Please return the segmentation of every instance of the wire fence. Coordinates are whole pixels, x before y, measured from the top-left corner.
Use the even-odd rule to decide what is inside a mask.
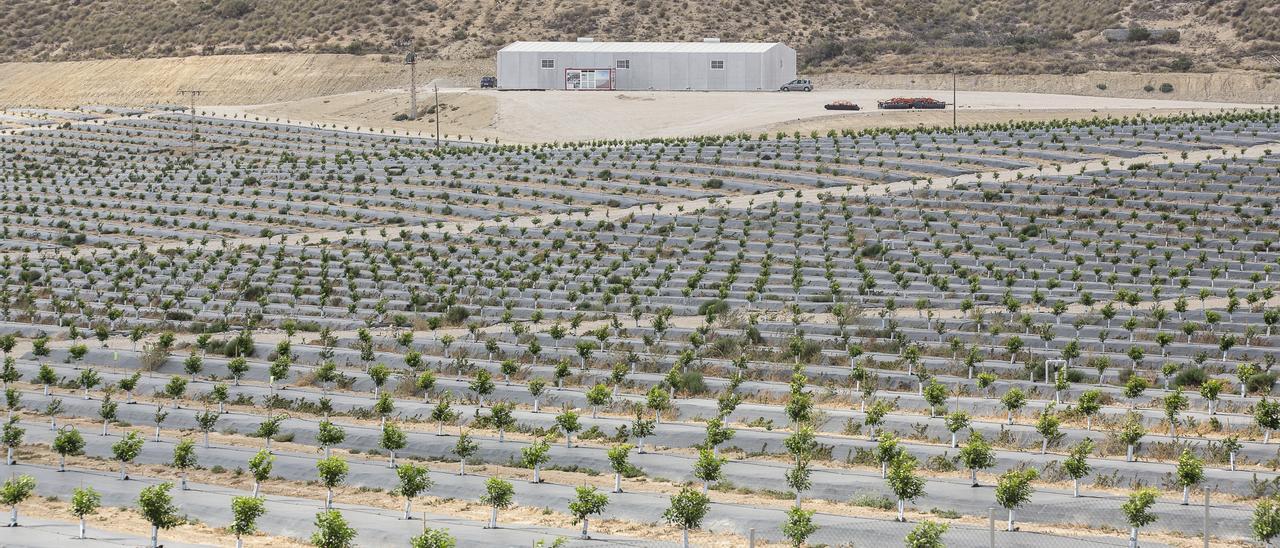
[[[1002,547],[1055,548],[1108,546],[1147,547],[1175,546],[1184,547],[1237,546],[1249,543],[1252,511],[1198,494],[1184,506],[1178,500],[1161,499],[1151,508],[1155,521],[1135,531],[1130,528],[1120,507],[1128,497],[1113,495],[1087,497],[1052,503],[1030,503],[1014,510],[1012,520],[1006,507],[994,506],[965,515],[934,509],[927,511],[934,516],[922,517],[918,508],[903,522],[883,518],[815,515],[812,520],[818,528],[805,539],[806,546],[849,547]],[[783,526],[754,528],[747,535],[749,548],[791,544]],[[938,532],[935,544],[910,542],[928,537],[922,533],[931,529]]]

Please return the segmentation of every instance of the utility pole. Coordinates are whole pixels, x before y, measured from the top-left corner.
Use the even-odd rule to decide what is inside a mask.
[[[189,112],[190,134],[191,147],[190,152],[192,157],[194,158],[196,147],[197,134],[195,117],[196,117],[195,103],[197,97],[205,92],[204,90],[188,89],[183,90],[181,89],[177,91],[181,95],[189,96],[190,102]]]
[[[410,51],[405,58],[405,63],[410,67],[410,83],[409,87],[410,103],[410,107],[408,115],[408,120],[417,120],[418,114],[416,95],[416,56],[414,52]]]
[[[439,107],[438,90],[438,84],[433,84],[434,96],[434,108],[435,130],[435,140],[437,150],[440,146],[440,124],[441,112]]]
[[[958,129],[957,120],[957,82],[956,72],[953,69],[953,100],[952,104],[953,116],[953,131]]]

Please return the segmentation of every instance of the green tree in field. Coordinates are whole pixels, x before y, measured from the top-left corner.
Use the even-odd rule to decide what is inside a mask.
[[[978,487],[977,472],[991,467],[996,464],[994,451],[984,438],[980,432],[975,430],[970,432],[969,438],[965,446],[961,448],[957,456],[963,464],[970,472],[970,479],[973,487]]]
[[[497,529],[497,520],[499,510],[507,509],[513,505],[514,488],[511,483],[499,478],[489,478],[485,483],[486,490],[484,495],[480,498],[480,502],[490,506],[490,519],[486,528],[493,529]]]
[[[421,466],[411,463],[397,466],[397,474],[399,481],[398,492],[405,497],[404,519],[408,520],[412,519],[411,512],[411,504],[413,499],[428,490],[433,484],[429,476],[429,469],[425,466]]]
[[[228,527],[229,531],[236,536],[236,548],[243,548],[243,543],[242,537],[253,534],[257,531],[256,520],[266,513],[266,509],[263,499],[258,497],[250,497],[238,496],[233,498],[232,503],[233,520]]]
[[[614,471],[615,479],[615,485],[613,493],[622,493],[621,482],[622,477],[631,467],[629,460],[630,449],[634,449],[632,445],[623,443],[614,446],[609,449],[607,454],[611,467]],[[695,463],[695,476],[698,470]]]
[[[269,477],[273,467],[274,457],[269,451],[264,449],[259,451],[252,457],[248,461],[250,472],[254,479],[253,492],[253,496],[258,497],[261,483],[266,481]]]
[[[182,520],[169,492],[173,485],[168,482],[146,487],[141,491],[137,500],[139,512],[152,526],[151,543],[153,548],[158,547],[158,534],[161,529],[168,529],[180,524]]]
[[[389,456],[388,463],[388,468],[395,468],[395,462],[396,451],[400,450],[407,446],[407,437],[404,431],[392,423],[383,424],[380,442],[380,447],[388,451]]]
[[[316,530],[310,539],[312,544],[318,548],[353,548],[356,530],[350,526],[339,511],[330,509],[318,513],[314,523]]]
[[[663,517],[669,524],[680,527],[682,531],[683,548],[689,548],[689,530],[699,528],[709,509],[710,501],[706,495],[688,487],[684,487],[680,492],[670,498],[670,507],[663,512]]]
[[[909,532],[905,540],[905,546],[908,548],[945,548],[942,537],[949,528],[949,524],[934,522],[930,520],[924,520]]]
[[[464,432],[460,432],[458,439],[452,451],[459,457],[460,470],[459,475],[466,476],[465,467],[467,460],[478,452],[479,448],[478,443],[474,441],[468,433]]]
[[[1127,501],[1121,506],[1121,510],[1130,526],[1130,546],[1137,546],[1138,533],[1139,529],[1156,521],[1158,517],[1150,511],[1158,497],[1158,492],[1152,488],[1141,488],[1131,493]]]
[[[324,509],[328,510],[332,508],[333,494],[333,489],[341,484],[346,478],[349,472],[349,466],[345,461],[338,457],[334,456],[319,460],[316,465],[318,476],[322,485],[326,488],[326,496]]]
[[[74,490],[72,495],[71,504],[71,513],[79,519],[79,539],[84,539],[86,535],[86,517],[91,514],[96,513],[97,509],[101,506],[101,495],[91,487],[81,487]]]
[[[126,465],[133,461],[140,453],[144,443],[144,439],[135,432],[130,431],[119,441],[112,445],[112,451],[114,456],[120,463],[120,480],[128,480]]]
[[[541,483],[540,472],[541,466],[549,462],[550,458],[549,452],[551,446],[543,439],[539,438],[527,447],[521,450],[523,466],[533,469],[532,483]]]
[[[582,428],[579,421],[579,417],[577,413],[567,408],[555,418],[556,423],[565,434],[566,438],[565,448],[572,448],[572,442],[573,434]]]
[[[1014,413],[1026,405],[1027,399],[1026,395],[1020,388],[1014,387],[1008,390],[1001,398],[1001,402],[1007,411],[1007,424],[1013,424],[1014,418]]]
[[[0,441],[6,446],[6,464],[10,466],[15,465],[14,452],[22,443],[26,430],[20,427],[16,418],[5,422],[2,430],[0,430]]]
[[[782,531],[786,537],[790,540],[792,546],[798,548],[804,545],[806,539],[818,530],[818,526],[814,523],[812,518],[815,512],[812,510],[804,510],[798,507],[793,506],[787,510],[787,518],[782,527]]]
[[[52,447],[60,456],[59,468],[59,472],[65,471],[65,463],[67,455],[81,455],[85,446],[85,441],[83,437],[74,427],[65,426],[60,429],[55,437]]]
[[[1259,500],[1254,510],[1251,522],[1251,526],[1254,537],[1265,544],[1270,546],[1273,539],[1280,535],[1280,495],[1273,496]]]
[[[34,491],[36,483],[34,477],[27,475],[13,476],[6,480],[0,488],[0,504],[9,506],[11,510],[9,527],[18,527],[18,505],[27,499]]]
[[[507,402],[496,402],[491,407],[490,418],[492,426],[499,431],[499,443],[505,443],[505,432],[510,429],[516,426],[517,422],[514,416],[515,407],[513,403]]]
[[[886,481],[897,499],[898,513],[898,521],[905,522],[905,502],[913,501],[924,495],[925,478],[916,474],[917,458],[903,452],[896,455],[891,464]]]
[[[1068,456],[1063,462],[1063,469],[1073,481],[1073,497],[1080,497],[1080,480],[1089,474],[1092,468],[1087,459],[1091,455],[1095,448],[1094,442],[1089,438],[1085,438],[1071,447]]]
[[[336,425],[328,420],[323,420],[318,423],[318,428],[316,437],[316,441],[322,448],[324,453],[324,457],[327,458],[331,456],[331,448],[342,443],[345,439],[345,430],[341,427]]]
[[[582,526],[581,539],[585,540],[590,538],[589,533],[589,516],[602,514],[609,501],[607,495],[598,491],[594,486],[578,486],[576,490],[576,498],[569,503],[570,514],[574,517],[574,524],[581,522]]]
[[[1183,488],[1183,492],[1182,505],[1189,505],[1189,498],[1191,488],[1200,483],[1204,478],[1203,462],[1198,458],[1188,449],[1184,449],[1179,456],[1178,462],[1175,473],[1176,483]]]
[[[190,439],[184,438],[175,445],[171,465],[180,471],[180,490],[187,491],[187,482],[188,470],[197,466],[197,458],[194,444]]]
[[[457,540],[449,534],[446,529],[432,529],[428,528],[423,531],[423,533],[410,539],[410,548],[457,548]]]
[[[1038,472],[1032,468],[1022,470],[1010,470],[1001,475],[998,481],[995,493],[997,503],[1008,510],[1008,516],[1007,531],[1014,531],[1015,510],[1030,500],[1031,496],[1034,491],[1031,482],[1038,477]]]

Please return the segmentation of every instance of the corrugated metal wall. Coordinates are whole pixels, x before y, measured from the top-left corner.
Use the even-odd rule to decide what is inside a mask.
[[[497,58],[497,75],[499,87],[505,89],[565,89],[565,69],[613,69],[620,58],[630,61],[630,68],[616,70],[615,75],[615,88],[621,90],[775,90],[783,84],[795,78],[795,50],[783,45],[776,45],[763,52],[756,53],[650,52],[619,53],[607,52],[565,52],[499,51]],[[554,68],[544,69],[540,65],[545,58],[555,62]],[[711,69],[711,60],[724,61],[724,69]]]

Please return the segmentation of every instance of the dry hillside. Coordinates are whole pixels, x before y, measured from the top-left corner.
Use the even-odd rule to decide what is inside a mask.
[[[408,43],[429,58],[460,59],[487,57],[508,41],[523,39],[571,39],[582,34],[612,40],[687,40],[714,35],[726,40],[781,40],[797,46],[806,69],[857,70],[867,72],[917,73],[956,70],[971,73],[1078,73],[1090,70],[1205,71],[1220,68],[1276,68],[1272,53],[1280,53],[1280,13],[1275,3],[1256,0],[936,0],[917,2],[894,0],[705,0],[406,0],[8,0],[0,3],[0,59],[15,61],[177,56],[205,53],[260,53],[287,51],[399,54]],[[1145,29],[1179,29],[1182,35],[1174,44],[1161,40],[1109,43],[1099,37],[1103,29],[1132,27],[1141,39]]]

